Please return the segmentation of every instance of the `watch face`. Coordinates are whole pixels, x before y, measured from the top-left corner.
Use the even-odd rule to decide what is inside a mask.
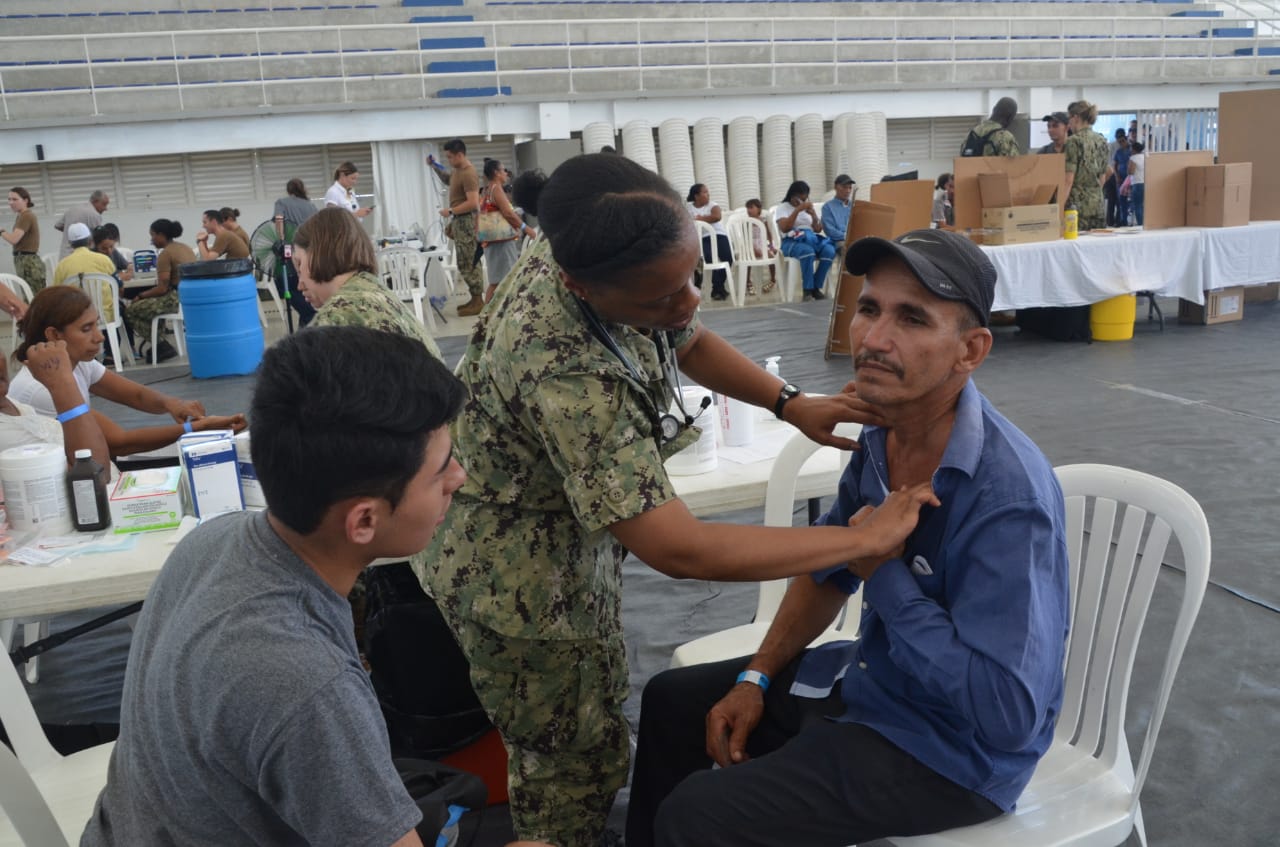
[[[789,396],[793,396],[800,393],[800,389],[792,383],[785,383],[781,390],[781,394]]]

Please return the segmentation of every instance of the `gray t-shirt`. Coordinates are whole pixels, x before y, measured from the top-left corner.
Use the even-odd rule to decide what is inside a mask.
[[[273,216],[283,216],[285,222],[296,227],[300,226],[318,210],[311,201],[289,195],[275,201]]]
[[[364,845],[386,847],[415,827],[421,817],[392,764],[388,739],[374,690],[359,660],[347,600],[334,591],[274,533],[264,512],[230,514],[198,528],[176,546],[147,597],[133,637],[124,683],[120,737],[111,757],[107,781],[80,845]]]

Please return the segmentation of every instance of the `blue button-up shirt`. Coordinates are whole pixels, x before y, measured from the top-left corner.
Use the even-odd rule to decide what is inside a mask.
[[[844,242],[850,216],[851,202],[842,201],[836,197],[832,197],[831,199],[823,203],[821,214],[824,234],[838,245]]]
[[[919,525],[906,542],[904,556],[884,562],[866,583],[860,641],[830,644],[807,653],[792,693],[824,697],[843,676],[844,721],[865,724],[938,773],[992,801],[1009,812],[1052,739],[1063,695],[1063,665],[1069,613],[1069,576],[1063,496],[1049,462],[1030,439],[996,411],[970,381],[960,395],[950,440],[931,482],[942,506],[922,509]],[[819,524],[842,525],[865,504],[879,505],[888,493],[886,430],[868,425],[839,486],[837,501]],[[813,575],[852,593],[861,580],[840,566]]]

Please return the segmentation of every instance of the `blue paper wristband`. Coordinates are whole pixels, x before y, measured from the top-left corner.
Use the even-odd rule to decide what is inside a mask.
[[[64,424],[89,412],[90,408],[87,403],[83,403],[66,411],[56,415],[56,420],[60,423]]]
[[[759,686],[763,691],[767,691],[770,685],[770,681],[766,674],[759,671],[751,670],[745,670],[738,675],[736,681],[739,683],[748,682]]]
[[[191,433],[193,430],[191,421],[189,419],[183,423],[183,428],[185,433]]]

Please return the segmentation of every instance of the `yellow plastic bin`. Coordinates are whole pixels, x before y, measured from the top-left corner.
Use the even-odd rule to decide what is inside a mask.
[[[1130,340],[1133,335],[1136,313],[1136,295],[1130,294],[1116,297],[1090,305],[1090,325],[1093,341],[1117,341]]]

